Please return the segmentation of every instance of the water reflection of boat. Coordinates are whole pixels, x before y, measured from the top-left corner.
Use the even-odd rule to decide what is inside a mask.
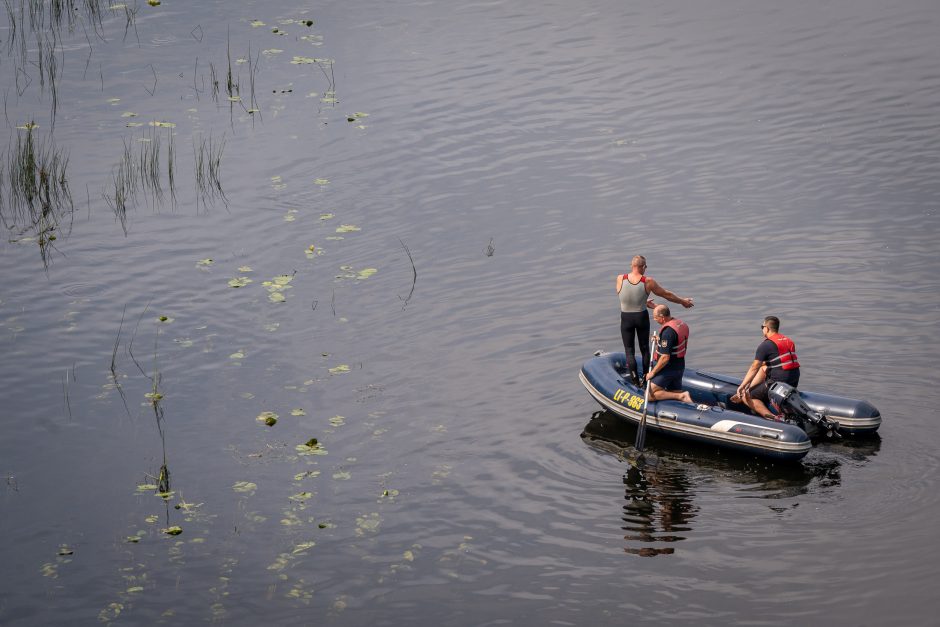
[[[743,497],[776,500],[792,498],[817,489],[830,489],[841,484],[841,463],[836,455],[816,456],[800,464],[778,464],[749,457],[723,454],[720,449],[704,451],[697,445],[678,439],[662,439],[648,445],[641,462],[633,460],[627,466],[623,478],[625,492],[622,516],[626,553],[642,556],[668,555],[675,552],[677,544],[689,536],[700,507],[695,502],[696,486],[717,482],[731,482]],[[581,434],[582,440],[593,448],[626,461],[625,454],[632,449],[636,428],[611,412],[599,411],[594,413]],[[854,458],[877,449],[877,441],[867,441],[861,448],[854,446],[855,442],[830,445],[829,450]],[[771,509],[782,511],[790,507],[782,505]],[[708,476],[703,483],[702,475]]]
[[[774,384],[771,390],[772,401],[776,393],[776,409],[786,420],[780,422],[761,418],[750,414],[746,407],[730,400],[741,380],[726,376],[686,368],[682,387],[691,393],[694,405],[674,400],[651,402],[648,409],[647,427],[652,431],[679,437],[687,440],[782,460],[799,460],[812,448],[812,438],[838,430],[839,434],[847,436],[874,434],[881,422],[880,412],[867,402],[825,394],[798,391],[783,384]],[[624,353],[598,353],[581,367],[580,378],[588,392],[606,409],[632,422],[639,422],[643,409],[644,391],[630,383],[625,371]]]

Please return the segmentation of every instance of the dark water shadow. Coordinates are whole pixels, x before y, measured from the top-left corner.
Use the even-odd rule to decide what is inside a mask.
[[[676,543],[686,539],[700,510],[695,496],[704,484],[729,483],[738,498],[788,499],[808,493],[836,489],[841,485],[841,470],[843,463],[863,463],[876,454],[881,442],[877,437],[862,440],[848,440],[818,448],[800,462],[775,463],[749,455],[738,454],[666,437],[655,437],[649,441],[642,457],[638,459],[633,444],[636,432],[635,426],[606,411],[596,411],[580,435],[586,444],[627,464],[623,479],[625,489],[622,516],[626,553],[647,557],[674,554]],[[786,511],[792,505],[770,506],[776,512]]]

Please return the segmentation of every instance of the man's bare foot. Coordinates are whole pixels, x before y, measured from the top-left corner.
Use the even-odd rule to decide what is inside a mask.
[[[680,400],[683,402],[691,404],[693,403],[691,396],[688,392],[683,392]]]
[[[742,401],[740,394],[736,393],[730,397],[729,401],[733,403],[741,403]]]

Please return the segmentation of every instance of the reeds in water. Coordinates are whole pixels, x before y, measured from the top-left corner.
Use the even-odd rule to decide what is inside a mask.
[[[145,194],[145,199],[155,204],[163,202],[162,171],[161,167],[162,141],[159,133],[154,132],[137,140],[137,149],[132,141],[124,140],[121,160],[112,171],[111,189],[103,196],[127,234],[127,208],[136,203],[141,192]],[[172,200],[176,203],[176,150],[172,131],[168,131],[167,164],[167,174]]]
[[[207,201],[212,202],[218,197],[227,205],[227,200],[220,179],[220,170],[222,155],[225,144],[225,136],[219,141],[214,141],[211,135],[208,139],[202,138],[194,144],[196,190],[204,205]]]
[[[6,160],[6,181],[9,188],[4,195],[8,200],[9,213],[5,217],[11,218],[14,224],[34,226],[45,220],[56,219],[65,212],[72,210],[73,205],[66,172],[69,158],[67,150],[57,148],[51,139],[36,140],[34,127],[30,124],[23,132],[18,133]]]

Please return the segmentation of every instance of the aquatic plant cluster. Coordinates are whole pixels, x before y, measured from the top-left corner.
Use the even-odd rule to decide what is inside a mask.
[[[104,66],[116,46],[141,46],[137,22],[142,6],[93,0],[4,0],[5,33],[6,73],[12,81],[16,91],[5,90],[4,107],[7,125],[15,132],[6,150],[0,151],[0,219],[14,242],[38,244],[44,265],[49,262],[50,243],[56,240],[60,222],[76,210],[70,190],[74,185],[69,167],[70,147],[54,140],[62,87],[97,82],[105,92]],[[177,207],[181,160],[176,150],[177,123],[163,119],[136,121],[140,114],[127,110],[121,114],[125,134],[121,138],[121,149],[109,176],[77,183],[86,190],[88,212],[100,203],[92,203],[92,197],[103,199],[126,235],[128,226],[128,211],[142,202],[158,209],[167,202]],[[284,51],[276,48],[253,49],[249,40],[245,56],[234,56],[229,34],[221,70],[214,61],[201,65],[198,57],[194,59],[190,95],[198,101],[206,92],[217,107],[227,106],[230,133],[237,132],[236,112],[246,116],[250,125],[263,118],[257,87],[261,58],[271,59]],[[222,173],[225,138],[193,128],[191,168],[196,207],[211,207],[217,200],[227,205]],[[321,102],[330,106],[337,104],[332,59],[294,56],[291,64],[314,64],[328,84]],[[31,108],[28,119],[10,120],[9,101],[28,98],[32,89],[40,106]],[[309,30],[315,22],[310,18],[282,19],[266,34],[283,38],[285,25],[297,24]],[[144,91],[153,98],[160,88],[160,74],[155,63],[150,63]],[[81,58],[84,63],[81,73],[62,74],[66,59]],[[267,26],[260,20],[244,20],[238,26],[265,33]],[[189,35],[198,42],[205,36],[198,25]],[[307,34],[299,39],[318,45],[320,37]],[[119,105],[121,98],[107,98],[108,105]],[[150,7],[161,7],[161,2],[149,2]],[[170,193],[164,198],[164,181]],[[367,114],[353,114],[351,121]]]
[[[184,128],[181,119],[194,120],[194,115],[143,118],[136,111],[122,111],[111,134],[95,132],[95,140],[114,152],[111,170],[92,179],[76,177],[70,156],[90,149],[88,140],[73,145],[63,139],[76,136],[59,95],[64,83],[100,84],[100,105],[119,112],[120,98],[106,98],[103,47],[141,45],[137,19],[146,6],[85,0],[6,0],[6,56],[0,69],[14,77],[17,105],[31,96],[46,108],[32,107],[30,120],[6,118],[12,134],[0,168],[0,217],[13,245],[38,245],[43,267],[48,271],[56,252],[67,255],[68,222],[87,207],[88,214],[104,210],[114,215],[115,230],[126,237],[133,228],[134,210],[142,204],[154,210],[192,206],[196,213],[233,202],[223,186],[223,162],[229,138],[264,123],[258,72],[261,62],[280,59],[319,80],[318,106],[334,108],[338,102],[333,60],[303,55],[281,57],[282,49],[247,46],[244,56],[232,53],[232,33],[228,34],[222,63],[194,61],[189,99],[206,99],[228,124],[224,134],[194,123]],[[153,466],[138,468],[136,480],[128,481],[128,490],[150,513],[128,526],[120,550],[134,553],[133,564],[120,572],[124,584],[100,610],[97,618],[106,624],[130,615],[138,598],[153,587],[154,577],[145,546],[165,547],[167,560],[179,567],[187,554],[211,543],[215,513],[203,502],[190,502],[182,495],[195,493],[174,469],[172,444],[175,416],[167,408],[174,391],[167,388],[168,351],[195,345],[190,337],[167,339],[176,317],[152,310],[149,303],[137,312],[125,306],[114,336],[106,380],[96,401],[107,402],[133,422],[146,418],[159,438],[159,453]],[[305,605],[313,599],[313,583],[292,571],[336,525],[345,525],[357,539],[374,537],[382,525],[381,506],[400,496],[384,476],[367,498],[370,510],[341,521],[312,511],[319,481],[349,482],[357,458],[348,455],[326,473],[317,464],[328,453],[329,437],[346,426],[348,418],[335,412],[311,417],[303,406],[281,407],[273,404],[241,419],[262,434],[283,431],[286,422],[304,425],[305,436],[246,452],[232,449],[229,453],[247,465],[259,461],[287,464],[285,479],[291,493],[277,512],[255,510],[251,498],[260,488],[252,476],[231,477],[229,495],[245,513],[243,528],[261,528],[269,519],[284,530],[265,569],[274,579],[269,592]],[[242,264],[224,278],[212,278],[227,292],[271,308],[288,308],[297,269],[254,281],[252,267]],[[312,266],[332,246],[361,232],[363,227],[341,220],[331,211],[321,211],[317,221],[319,239],[295,251]],[[270,26],[261,20],[243,20],[231,26],[259,37],[281,38],[291,25],[308,31],[296,41],[317,46],[321,37],[312,33],[313,18],[279,18]],[[321,373],[284,387],[302,393],[318,384],[339,378],[361,367],[323,351],[314,365]],[[211,596],[216,600],[209,609],[211,620],[227,620],[230,576],[239,564],[235,555],[224,558]],[[65,571],[82,555],[73,545],[62,543],[37,569],[43,577],[61,582]],[[332,284],[361,284],[376,275],[379,269],[359,263],[339,265]],[[143,92],[154,99],[161,89],[159,56],[154,58],[143,78]],[[75,365],[62,378],[62,396],[69,420],[73,420]],[[399,297],[403,309],[414,295],[417,269],[409,247],[399,239],[411,269],[410,291]],[[393,574],[415,560],[422,548],[415,543],[384,574]],[[227,364],[236,369],[251,358],[252,347],[231,349]],[[367,112],[342,113],[348,128],[364,130]],[[195,273],[215,274],[215,259],[193,259]],[[82,59],[83,71],[65,76],[60,71],[73,57]],[[187,194],[180,171],[189,165],[193,194]],[[314,189],[326,190],[332,182],[321,175],[309,183]],[[326,314],[339,321],[334,288]],[[342,594],[333,600],[333,611],[342,611],[348,601]],[[290,208],[283,219],[294,223],[299,210]],[[284,186],[279,176],[270,179],[272,191]],[[85,189],[85,199],[73,199],[74,188]],[[291,92],[292,85],[270,90],[277,95]],[[268,322],[264,331],[276,333],[280,323]],[[198,40],[204,35],[198,25],[189,35]],[[192,153],[176,150],[180,144],[192,144]],[[255,396],[246,390],[241,399],[250,402]],[[162,7],[161,1],[149,0],[149,7]],[[16,487],[14,474],[6,482]],[[384,431],[375,427],[373,438]]]

